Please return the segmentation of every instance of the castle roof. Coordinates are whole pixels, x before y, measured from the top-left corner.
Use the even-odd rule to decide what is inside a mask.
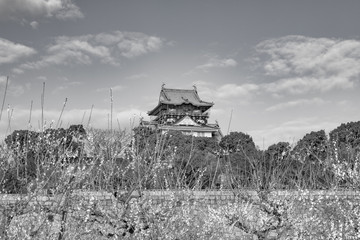
[[[184,103],[190,103],[196,106],[211,106],[214,104],[213,103],[202,101],[199,96],[196,90],[196,89],[187,90],[185,89],[171,89],[163,88],[161,91],[159,100],[161,103],[168,104],[180,105]]]
[[[206,102],[201,100],[197,92],[196,88],[190,90],[184,89],[171,89],[162,87],[160,94],[159,101],[158,105],[152,110],[148,112],[149,115],[153,115],[155,113],[159,106],[164,105],[174,105],[191,104],[195,106],[202,106],[210,108],[215,104],[211,102]]]

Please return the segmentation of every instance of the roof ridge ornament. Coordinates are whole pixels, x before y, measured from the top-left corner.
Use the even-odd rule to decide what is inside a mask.
[[[159,99],[159,103],[160,102],[161,96],[162,94],[168,101],[172,101],[171,100],[167,95],[165,91],[165,83],[163,82],[161,86],[161,91]]]
[[[200,102],[204,102],[201,98],[200,100],[199,94],[198,96],[197,87],[195,83],[193,86],[195,94],[195,96],[199,101]]]
[[[189,99],[188,98],[184,98],[183,96],[181,97],[185,102],[189,102]]]

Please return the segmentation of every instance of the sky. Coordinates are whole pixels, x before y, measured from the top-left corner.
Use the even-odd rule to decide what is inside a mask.
[[[360,0],[308,0],[297,1],[281,0],[185,0],[179,1],[157,0],[0,0],[0,101],[4,104],[0,122],[0,136],[4,137],[16,129],[27,129],[38,130],[44,127],[67,127],[72,124],[82,124],[89,127],[130,129],[138,124],[140,118],[149,119],[146,113],[157,105],[161,87],[191,89],[195,85],[202,100],[214,102],[209,121],[218,122],[224,135],[236,131],[249,134],[261,150],[277,142],[284,141],[294,144],[306,134],[312,131],[324,130],[328,133],[342,123],[360,120],[359,102],[360,98]],[[8,77],[8,86],[5,92]]]

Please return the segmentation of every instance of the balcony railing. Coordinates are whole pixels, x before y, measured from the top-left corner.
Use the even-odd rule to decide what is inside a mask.
[[[196,117],[194,116],[203,117],[209,117],[209,113],[207,112],[202,113],[200,110],[188,111],[181,111],[173,109],[172,109],[165,111],[160,114],[159,116],[165,116],[163,115],[174,116],[184,116],[186,115]]]

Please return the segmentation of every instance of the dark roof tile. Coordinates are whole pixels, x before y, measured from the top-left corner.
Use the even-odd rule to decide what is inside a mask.
[[[213,103],[202,101],[199,96],[196,90],[194,89],[190,90],[180,89],[170,89],[164,88],[161,90],[160,97],[160,103],[169,104],[180,105],[186,103],[190,103],[196,106],[211,106],[214,104]]]

